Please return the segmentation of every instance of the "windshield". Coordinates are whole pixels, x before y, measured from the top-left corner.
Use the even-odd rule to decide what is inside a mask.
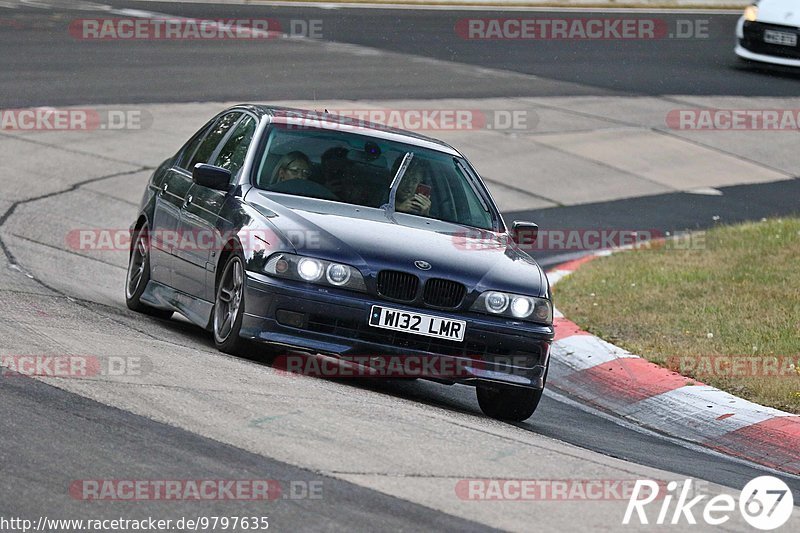
[[[470,178],[466,169],[466,163],[446,153],[383,139],[337,131],[281,128],[274,127],[270,132],[262,158],[257,167],[256,186],[264,190],[299,196],[317,198],[376,208],[388,206],[393,178],[398,174],[402,162],[408,153],[412,154],[396,189],[394,211],[426,217],[483,229],[493,229],[495,224],[488,198],[479,182]]]

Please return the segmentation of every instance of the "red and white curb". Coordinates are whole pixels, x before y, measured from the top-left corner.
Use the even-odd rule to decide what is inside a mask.
[[[556,337],[552,347],[548,385],[571,397],[660,433],[694,443],[775,469],[800,475],[800,416],[756,404],[661,367],[611,344],[582,330],[556,310],[554,321]],[[609,255],[609,250],[564,263],[547,273],[552,286],[585,263],[601,255]]]

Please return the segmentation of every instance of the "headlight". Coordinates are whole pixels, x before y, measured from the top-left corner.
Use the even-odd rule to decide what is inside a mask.
[[[750,21],[756,21],[758,13],[758,5],[750,5],[745,8],[744,12],[744,16],[745,20]]]
[[[509,299],[506,294],[499,292],[491,292],[487,293],[485,302],[486,304],[486,310],[493,313],[501,313],[507,309]]]
[[[362,275],[357,269],[351,266],[314,258],[306,257],[285,253],[277,253],[271,256],[264,267],[264,273],[270,276],[331,286],[364,292],[366,288]]]
[[[533,301],[529,298],[521,296],[517,296],[512,300],[511,305],[511,312],[514,317],[519,318],[524,318],[528,317],[532,313],[534,306]]]
[[[506,293],[498,291],[488,291],[480,295],[471,308],[472,311],[503,316],[516,319],[548,324],[552,324],[553,319],[552,302],[547,299]]]
[[[303,258],[299,261],[297,269],[300,277],[307,281],[314,282],[321,278],[324,269],[320,261],[310,258]]]
[[[349,266],[340,264],[330,264],[327,269],[327,281],[332,284],[338,286],[344,285],[349,281],[351,274],[351,269]]]

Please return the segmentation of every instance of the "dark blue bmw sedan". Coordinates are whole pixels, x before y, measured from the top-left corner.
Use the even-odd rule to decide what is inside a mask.
[[[132,242],[126,285],[126,301],[129,308],[163,318],[177,312],[210,331],[219,350],[236,354],[255,341],[272,352],[322,357],[388,377],[420,377],[475,386],[481,408],[488,416],[508,420],[525,420],[536,410],[545,384],[553,335],[553,310],[547,277],[523,248],[536,239],[537,225],[518,221],[508,228],[479,175],[459,152],[443,142],[416,134],[325,113],[252,105],[232,107],[212,119],[154,172],[142,199],[139,214],[131,228]]]

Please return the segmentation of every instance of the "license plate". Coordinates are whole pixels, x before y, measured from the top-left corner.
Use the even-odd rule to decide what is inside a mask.
[[[466,328],[466,321],[448,319],[429,315],[388,308],[380,306],[372,306],[369,321],[370,326],[449,340],[454,341],[463,341]]]
[[[792,33],[783,32],[771,30],[765,30],[764,35],[764,41],[767,43],[788,46],[797,46],[797,35]]]

